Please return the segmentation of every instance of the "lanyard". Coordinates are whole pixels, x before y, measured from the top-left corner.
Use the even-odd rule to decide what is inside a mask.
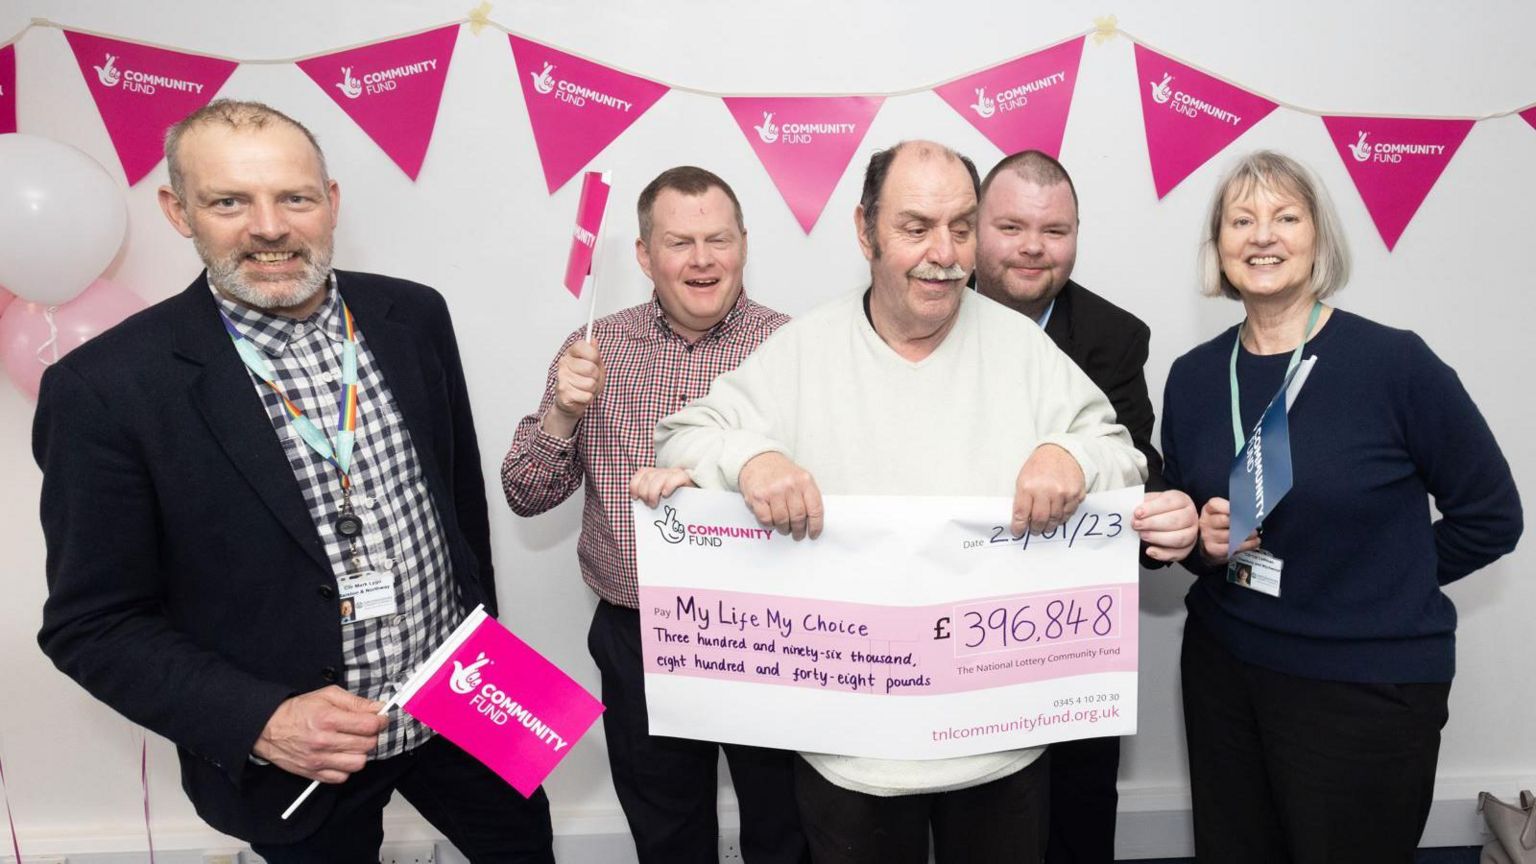
[[[1229,373],[1231,404],[1231,419],[1236,453],[1241,453],[1246,440],[1241,427],[1239,389],[1237,374],[1237,362],[1242,337],[1247,319],[1239,326],[1230,358]],[[1310,313],[1301,343],[1294,350],[1289,360],[1286,372],[1287,376],[1299,365],[1307,339],[1318,319],[1322,308],[1321,302],[1315,300]]]
[[[301,439],[316,453],[337,468],[340,473],[344,490],[350,487],[350,461],[356,438],[358,389],[357,358],[357,341],[354,320],[345,302],[340,301],[347,339],[343,344],[341,387],[334,444],[286,395],[275,381],[272,367],[266,356],[240,333],[230,318],[220,308],[219,313],[224,326],[244,364],[279,397]]]

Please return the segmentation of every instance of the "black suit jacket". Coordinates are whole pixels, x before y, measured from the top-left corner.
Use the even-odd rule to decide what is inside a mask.
[[[1148,475],[1145,486],[1148,491],[1162,491],[1168,488],[1162,477],[1162,459],[1151,443],[1155,417],[1145,379],[1144,368],[1149,352],[1150,330],[1139,318],[1069,280],[1058,295],[1045,331],[1061,350],[1069,356],[1108,397],[1116,413],[1117,421],[1126,427],[1135,446],[1146,458]],[[1155,569],[1168,565],[1148,556],[1143,542],[1140,559],[1144,567]]]
[[[1162,479],[1162,460],[1151,442],[1155,418],[1144,373],[1149,350],[1150,330],[1140,319],[1070,280],[1058,295],[1044,332],[1069,356],[1108,397],[1116,413],[1117,421],[1127,428],[1135,446],[1146,458],[1148,470],[1146,485],[1149,491],[1161,491],[1167,488]]]
[[[253,842],[290,843],[314,831],[332,809],[335,788],[324,785],[288,823],[278,816],[309,781],[247,759],[266,721],[285,698],[339,681],[343,663],[334,576],[292,470],[250,378],[221,324],[205,276],[184,292],[134,316],[61,359],[43,378],[34,426],[33,452],[44,473],[41,507],[49,588],[38,642],[59,668],[108,705],[178,745],[184,788],[202,817],[215,828]],[[338,282],[409,430],[445,534],[453,573],[469,603],[495,606],[487,510],[477,442],[452,324],[443,298],[427,287],[381,276],[338,272]]]

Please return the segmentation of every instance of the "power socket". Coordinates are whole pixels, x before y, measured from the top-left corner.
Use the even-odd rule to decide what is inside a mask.
[[[719,842],[719,849],[718,860],[723,864],[735,864],[744,860],[739,844],[736,840],[722,837]]]
[[[435,843],[429,842],[417,843],[385,843],[380,850],[380,864],[436,864]]]

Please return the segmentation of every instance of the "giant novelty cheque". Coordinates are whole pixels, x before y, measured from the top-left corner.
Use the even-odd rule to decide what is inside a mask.
[[[1012,503],[1007,498],[826,496],[825,532],[817,539],[798,541],[760,527],[737,493],[681,489],[655,510],[634,502],[646,692],[652,734],[877,758],[934,759],[1021,748],[1080,738],[1132,734],[1136,731],[1139,541],[1129,524],[1143,489],[1136,487],[1093,495],[1057,530],[1014,538],[1007,527]]]

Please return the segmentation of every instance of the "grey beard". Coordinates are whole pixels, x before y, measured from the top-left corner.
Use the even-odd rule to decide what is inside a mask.
[[[238,253],[222,259],[213,259],[200,241],[194,236],[194,247],[207,267],[209,281],[218,289],[249,306],[260,309],[288,308],[300,305],[312,298],[326,285],[331,269],[332,251],[328,249],[316,250],[312,255],[307,249],[303,254],[305,265],[303,272],[289,287],[279,289],[276,282],[248,280],[240,270],[243,253]]]

